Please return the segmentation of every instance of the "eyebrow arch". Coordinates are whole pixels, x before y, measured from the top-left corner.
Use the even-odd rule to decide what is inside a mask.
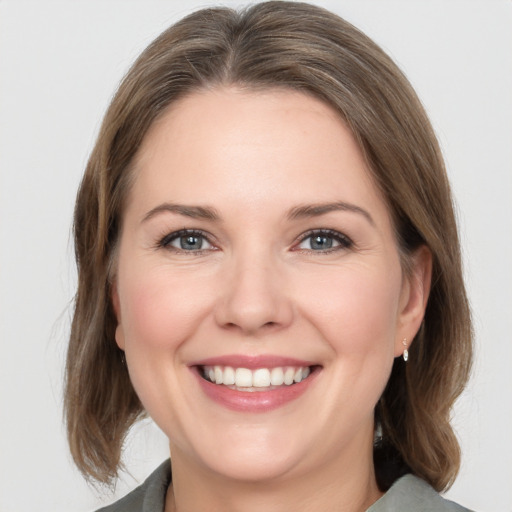
[[[170,203],[166,202],[152,209],[143,217],[142,222],[145,222],[157,215],[163,212],[168,212],[192,218],[197,219],[202,219],[215,221],[216,220],[220,220],[220,216],[214,208],[203,206],[193,206]]]
[[[353,204],[340,201],[338,202],[324,203],[308,205],[298,206],[291,209],[288,214],[288,219],[293,220],[308,217],[314,217],[323,215],[335,211],[346,211],[361,214],[373,226],[375,226],[375,222],[369,212],[362,208]]]

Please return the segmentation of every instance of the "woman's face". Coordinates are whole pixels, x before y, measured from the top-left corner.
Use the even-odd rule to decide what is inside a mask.
[[[146,410],[169,437],[173,462],[225,477],[255,481],[336,469],[341,464],[371,464],[374,408],[387,382],[394,358],[403,352],[402,338],[412,339],[421,321],[426,296],[421,285],[428,272],[420,257],[412,278],[404,278],[387,207],[372,181],[362,155],[350,131],[332,109],[316,99],[291,91],[250,92],[226,88],[195,93],[175,103],[149,130],[135,164],[136,177],[125,208],[113,302],[118,316],[117,343],[124,350],[132,382]]]

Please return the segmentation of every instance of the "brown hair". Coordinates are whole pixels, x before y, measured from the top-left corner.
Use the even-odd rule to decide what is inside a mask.
[[[128,429],[143,412],[114,339],[116,322],[110,298],[123,205],[130,186],[130,166],[150,125],[176,100],[198,89],[233,84],[243,88],[288,88],[310,94],[326,102],[342,116],[357,139],[391,212],[405,272],[409,255],[423,243],[433,252],[432,286],[423,324],[411,347],[408,364],[396,358],[389,382],[376,409],[376,423],[380,436],[375,446],[375,464],[379,485],[383,491],[400,475],[409,470],[442,491],[451,485],[457,473],[461,457],[458,444],[449,422],[451,407],[468,379],[472,354],[472,334],[469,309],[462,276],[460,251],[451,195],[439,146],[421,103],[404,75],[379,47],[349,23],[321,8],[302,3],[274,1],[258,4],[240,12],[225,8],[206,9],[193,13],[165,31],[141,54],[122,82],[106,114],[78,193],[74,222],[75,247],[78,270],[78,286],[66,368],[65,408],[69,442],[75,463],[86,476],[102,482],[113,481],[120,463],[122,445]]]

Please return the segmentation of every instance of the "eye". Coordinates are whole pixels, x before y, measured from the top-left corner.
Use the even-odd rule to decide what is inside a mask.
[[[330,252],[342,249],[346,249],[351,247],[354,243],[345,235],[333,230],[315,230],[303,235],[299,243],[296,247],[296,249],[318,252]]]
[[[159,242],[158,246],[165,248],[172,249],[183,252],[197,252],[214,249],[214,247],[208,240],[204,233],[200,231],[184,229],[167,235]]]

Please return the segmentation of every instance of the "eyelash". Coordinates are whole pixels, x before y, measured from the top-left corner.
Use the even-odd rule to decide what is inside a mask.
[[[353,241],[347,236],[337,231],[329,229],[313,229],[301,235],[294,247],[294,251],[305,251],[323,254],[324,253],[331,253],[336,251],[349,249],[353,247]],[[335,247],[331,247],[327,249],[318,250],[297,248],[297,246],[301,244],[308,239],[314,237],[323,237],[335,240],[339,245]]]
[[[192,229],[181,229],[181,230],[169,233],[162,237],[157,244],[157,248],[162,248],[175,251],[179,253],[202,254],[203,252],[211,250],[210,248],[207,249],[191,250],[182,249],[171,246],[171,243],[178,239],[182,237],[193,237],[202,238],[205,242],[214,247],[214,244],[210,240],[210,236],[206,233],[200,230]]]
[[[292,249],[292,250],[297,251],[312,252],[321,254],[334,252],[340,250],[350,249],[354,245],[351,239],[345,235],[337,231],[329,229],[315,229],[303,233],[297,240]],[[210,240],[210,235],[201,230],[189,229],[183,229],[165,235],[156,243],[156,248],[161,248],[174,251],[180,253],[186,253],[198,255],[211,250],[211,248],[194,250],[188,250],[171,246],[171,243],[182,237],[196,237],[202,239],[216,250],[215,246]],[[322,237],[332,239],[340,245],[319,250],[299,248],[298,246],[307,240],[314,237]]]

